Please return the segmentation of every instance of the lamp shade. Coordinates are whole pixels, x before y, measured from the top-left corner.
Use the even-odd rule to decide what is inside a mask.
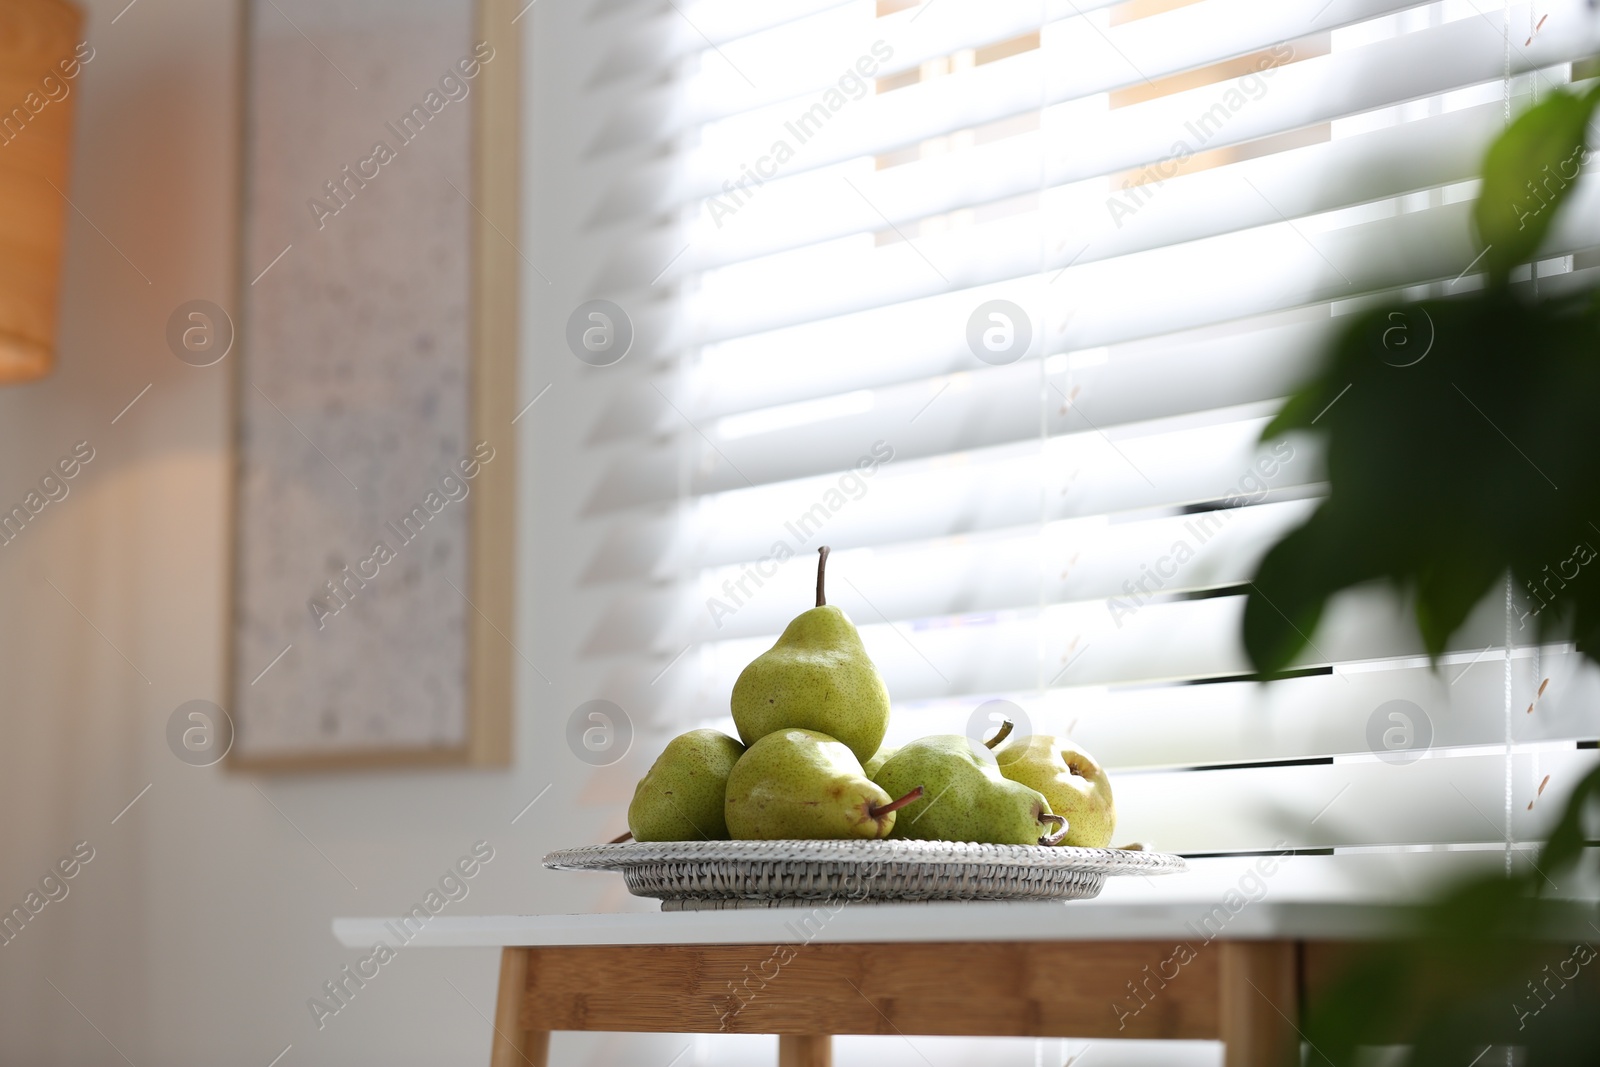
[[[48,374],[54,361],[56,308],[63,246],[73,105],[79,72],[94,51],[81,42],[82,14],[65,0],[7,0],[0,4],[0,383],[28,381]]]

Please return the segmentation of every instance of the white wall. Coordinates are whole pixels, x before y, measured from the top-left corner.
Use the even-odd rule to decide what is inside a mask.
[[[543,852],[617,832],[619,812],[579,801],[590,771],[567,753],[561,732],[570,709],[601,691],[576,663],[576,647],[597,612],[574,589],[583,533],[571,520],[587,487],[581,436],[594,407],[571,356],[545,353],[551,308],[572,302],[578,278],[550,269],[571,291],[530,293],[527,383],[556,386],[523,421],[524,549],[519,642],[554,684],[524,677],[514,771],[379,773],[265,779],[185,766],[167,750],[163,730],[174,707],[195,697],[226,703],[231,361],[202,370],[178,362],[164,345],[165,320],[179,302],[202,297],[232,307],[236,285],[239,5],[208,0],[87,0],[94,57],[79,81],[71,215],[57,372],[40,384],[0,389],[0,499],[10,505],[80,439],[97,452],[70,492],[0,551],[0,804],[7,815],[0,857],[0,899],[10,908],[80,839],[96,849],[62,901],[48,905],[0,955],[0,1061],[9,1064],[266,1064],[292,1043],[282,1064],[486,1063],[497,956],[491,951],[406,951],[319,1032],[305,1001],[358,953],[338,947],[328,929],[333,915],[394,914],[410,906],[473,841],[486,838],[497,851],[459,910],[494,913],[623,906],[610,882],[541,871]],[[559,262],[536,232],[524,244],[541,264]],[[509,820],[547,784],[552,791],[513,827]],[[542,46],[528,64],[536,72],[560,50]],[[109,422],[147,383],[153,386],[114,426]],[[150,789],[114,826],[110,820],[149,783]],[[550,121],[552,108],[534,95],[537,121]],[[557,1046],[581,1057],[582,1038]]]

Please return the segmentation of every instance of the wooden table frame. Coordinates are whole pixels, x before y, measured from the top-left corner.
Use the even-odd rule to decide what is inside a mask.
[[[832,1063],[830,1034],[1209,1039],[1224,1041],[1226,1067],[1279,1067],[1294,1051],[1307,974],[1321,971],[1340,945],[1294,940],[1224,940],[1195,944],[1153,940],[1082,940],[682,945],[511,946],[503,948],[490,1067],[548,1067],[551,1031],[777,1034],[780,1067],[826,1067]]]

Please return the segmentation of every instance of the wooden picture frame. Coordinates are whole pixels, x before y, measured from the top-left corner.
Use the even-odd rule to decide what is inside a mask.
[[[232,738],[224,763],[231,771],[268,773],[435,766],[508,766],[512,760],[514,681],[516,431],[519,253],[514,244],[519,215],[520,30],[515,5],[507,0],[472,0],[472,40],[492,48],[493,62],[483,63],[471,86],[469,188],[455,190],[467,203],[468,235],[464,386],[468,440],[492,447],[494,462],[483,462],[465,494],[465,585],[456,589],[465,603],[450,636],[464,639],[459,685],[464,720],[453,743],[315,744],[252,752]],[[232,537],[234,558],[228,670],[228,710],[239,738],[252,728],[249,689],[271,675],[240,657],[250,608],[243,573],[247,537],[260,531],[259,516],[249,514],[244,483],[252,459],[242,409],[267,397],[250,377],[251,289],[265,274],[259,253],[240,267],[240,353],[232,362],[237,433]],[[241,256],[250,256],[251,123],[247,120],[241,213]],[[250,45],[247,38],[244,95],[247,109],[251,106]],[[358,459],[366,470],[384,462],[380,454]],[[298,27],[294,27],[313,49],[322,50]],[[371,707],[364,714],[382,715],[383,707]],[[321,453],[309,434],[299,434]]]

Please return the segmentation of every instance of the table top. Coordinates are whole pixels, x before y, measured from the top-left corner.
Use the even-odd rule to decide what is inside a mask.
[[[1390,936],[1411,929],[1417,906],[1438,888],[1466,876],[1502,869],[1502,851],[1444,852],[1326,856],[1202,857],[1191,859],[1189,872],[1174,877],[1110,878],[1102,895],[1085,901],[901,904],[835,903],[815,907],[660,913],[652,901],[623,896],[613,874],[566,874],[612,892],[592,897],[607,910],[590,913],[476,916],[442,913],[401,930],[398,917],[334,919],[333,934],[346,947],[370,948],[377,941],[439,947],[568,946],[904,942],[1152,940],[1198,944],[1213,939],[1362,940]],[[1593,940],[1596,929],[1589,924],[1600,901],[1589,900],[1555,916],[1545,936],[1553,940]],[[392,897],[397,916],[409,906]]]
[[[400,919],[342,918],[333,920],[334,937],[348,947],[368,947],[380,940],[435,947],[763,944],[817,941],[838,943],[1079,940],[1184,940],[1194,944],[1215,939],[1303,939],[1360,940],[1388,936],[1404,929],[1411,908],[1363,903],[1244,901],[1236,912],[1213,898],[1155,903],[1132,903],[1097,899],[1062,902],[982,902],[911,904],[819,903],[814,909],[801,907],[690,912],[645,912],[510,916],[436,916],[423,923],[414,919],[401,936]]]

